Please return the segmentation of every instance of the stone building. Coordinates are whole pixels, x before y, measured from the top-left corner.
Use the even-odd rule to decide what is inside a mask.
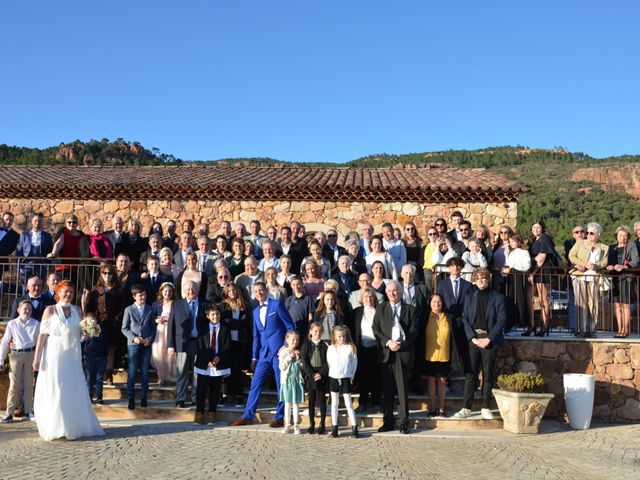
[[[416,222],[420,233],[438,217],[448,218],[453,210],[459,210],[475,225],[483,223],[495,231],[501,223],[516,226],[517,198],[525,189],[503,176],[480,169],[464,169],[435,165],[421,167],[367,168],[280,166],[195,166],[165,167],[0,166],[0,210],[15,213],[18,228],[25,227],[31,212],[40,212],[54,223],[47,228],[61,225],[66,214],[76,213],[82,226],[87,226],[90,218],[98,217],[107,222],[115,215],[139,219],[146,231],[156,219],[163,223],[169,219],[211,223],[214,231],[222,220],[234,222],[259,219],[263,226],[287,224],[296,219],[304,223],[308,231],[325,230],[334,226],[342,236],[368,220],[378,229],[383,222],[400,225],[409,220]]]

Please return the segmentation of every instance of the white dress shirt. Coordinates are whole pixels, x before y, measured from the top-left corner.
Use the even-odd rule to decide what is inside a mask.
[[[31,317],[24,323],[19,317],[10,321],[7,325],[4,335],[0,344],[0,364],[4,363],[6,356],[9,351],[10,342],[13,341],[15,350],[22,350],[35,347],[39,335],[40,327],[40,322]]]

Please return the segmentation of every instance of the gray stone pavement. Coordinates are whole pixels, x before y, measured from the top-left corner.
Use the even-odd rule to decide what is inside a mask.
[[[59,440],[47,443],[39,439],[35,425],[28,422],[0,425],[0,477],[4,479],[131,479],[136,477],[147,479],[274,479],[341,478],[474,479],[631,479],[640,478],[640,425],[596,425],[588,431],[572,431],[554,422],[543,422],[544,434],[522,437],[497,430],[475,432],[448,432],[426,431],[406,436],[392,433],[381,434],[365,431],[362,439],[350,439],[350,429],[342,429],[339,439],[316,435],[286,436],[265,426],[230,427],[196,427],[184,422],[160,423],[156,421],[111,420],[102,422],[107,437],[74,441]]]

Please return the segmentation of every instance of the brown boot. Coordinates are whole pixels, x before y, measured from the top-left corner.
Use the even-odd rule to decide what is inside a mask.
[[[240,426],[251,425],[252,422],[248,420],[243,417],[239,417],[241,418],[229,422],[229,426]]]
[[[198,412],[196,411],[194,415],[194,420],[193,425],[204,425],[206,424],[205,417],[205,413],[203,412]]]
[[[282,428],[284,425],[284,420],[278,420],[275,419],[268,425],[272,428]]]
[[[217,417],[216,413],[214,412],[206,412],[205,415],[205,421],[207,425],[212,426],[215,424]]]

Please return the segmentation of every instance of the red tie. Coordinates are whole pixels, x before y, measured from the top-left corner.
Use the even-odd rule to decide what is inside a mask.
[[[217,349],[216,347],[217,339],[216,328],[214,325],[214,327],[211,334],[211,338],[210,347],[211,349],[214,353],[215,354],[217,353]]]

